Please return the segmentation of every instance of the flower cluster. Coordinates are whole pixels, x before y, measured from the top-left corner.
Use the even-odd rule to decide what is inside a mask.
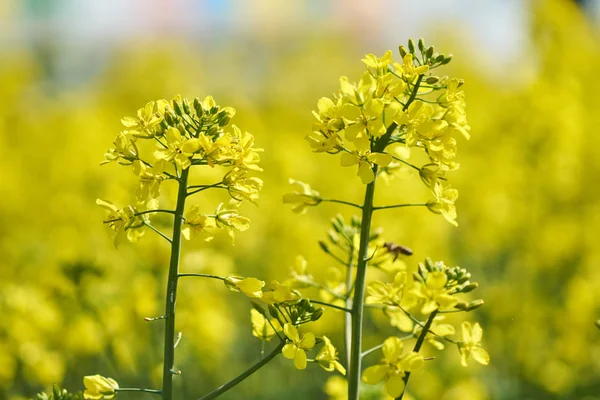
[[[378,280],[371,282],[367,288],[366,304],[378,308],[382,308],[391,325],[405,332],[412,332],[412,337],[418,340],[414,350],[418,352],[422,343],[426,341],[438,350],[443,350],[446,342],[456,345],[461,355],[461,364],[467,367],[467,360],[471,358],[484,365],[489,364],[489,355],[481,346],[482,330],[478,322],[472,325],[464,320],[462,324],[462,338],[457,340],[450,338],[457,333],[453,325],[446,322],[444,312],[467,312],[482,306],[484,301],[479,299],[466,303],[455,295],[470,292],[479,286],[470,280],[471,274],[461,267],[448,267],[441,261],[434,262],[429,258],[423,263],[419,263],[417,271],[413,275],[412,287],[406,285],[406,273],[402,271],[395,274],[391,283]],[[400,357],[402,347],[400,338],[393,337],[384,342],[383,347],[385,357],[381,364],[366,369],[363,379],[366,383],[375,384],[384,379],[388,395],[397,398],[404,389],[404,375],[411,371],[404,358]],[[415,315],[426,315],[427,321],[420,321]],[[390,348],[396,351],[392,357]]]
[[[293,360],[296,368],[302,370],[306,368],[309,361],[314,362],[330,373],[335,370],[345,375],[345,369],[339,362],[337,350],[326,336],[318,338],[311,332],[302,333],[297,327],[320,319],[323,314],[323,308],[315,307],[308,298],[303,298],[300,292],[287,285],[274,281],[266,288],[265,282],[253,277],[230,276],[224,279],[224,283],[231,291],[243,293],[252,300],[253,309],[251,311],[252,335],[266,342],[277,336],[285,343],[282,348],[282,353],[285,358]],[[314,348],[317,343],[323,343],[315,359],[308,359],[306,353]],[[307,264],[303,258],[298,257],[296,267],[302,274]]]
[[[462,89],[463,81],[455,78],[433,76],[431,71],[450,62],[451,56],[435,53],[433,47],[426,48],[420,41],[420,56],[412,43],[408,48],[400,47],[401,62],[395,61],[390,50],[381,57],[369,54],[362,60],[367,69],[357,82],[352,82],[346,77],[340,78],[340,89],[332,98],[322,97],[318,102],[312,131],[306,138],[314,152],[341,153],[341,166],[358,166],[358,174],[363,184],[370,184],[378,173],[392,175],[401,163],[419,171],[420,177],[433,194],[433,199],[426,204],[432,212],[442,214],[446,220],[456,226],[456,212],[454,203],[459,193],[448,184],[446,174],[458,168],[456,161],[458,135],[470,139],[470,128],[466,119],[466,106],[464,93]],[[414,148],[422,150],[430,161],[421,167],[410,164],[406,158],[407,151],[398,151],[398,146],[407,150]]]
[[[150,102],[138,111],[136,117],[126,117],[121,120],[124,128],[114,140],[114,146],[106,152],[103,164],[115,162],[130,167],[138,180],[135,196],[136,202],[121,209],[104,200],[98,200],[98,204],[107,209],[111,213],[105,222],[110,227],[117,246],[124,237],[134,242],[143,236],[145,228],[150,227],[150,216],[162,211],[159,207],[161,186],[167,181],[186,182],[186,197],[211,188],[226,189],[231,197],[231,206],[225,208],[221,203],[214,214],[204,214],[199,206],[193,205],[187,210],[182,235],[189,240],[198,235],[208,241],[213,238],[213,229],[224,229],[233,238],[235,232],[247,230],[250,221],[238,213],[237,206],[244,200],[255,203],[263,184],[262,180],[248,174],[255,171],[261,171],[259,153],[262,149],[255,148],[253,136],[234,125],[228,125],[235,114],[234,108],[218,106],[212,97],[208,95],[203,101],[197,98],[191,102],[177,95],[172,101],[160,100]],[[227,171],[220,182],[207,184],[188,184],[188,170],[193,166],[225,167]]]

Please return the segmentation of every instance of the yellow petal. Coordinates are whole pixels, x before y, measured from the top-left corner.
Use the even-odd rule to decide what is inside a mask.
[[[388,370],[387,366],[381,365],[377,365],[366,368],[363,373],[362,380],[366,383],[371,385],[375,385],[383,380]]]
[[[382,349],[385,359],[391,363],[395,363],[397,359],[401,356],[403,349],[403,343],[401,339],[397,337],[388,337],[384,342]]]
[[[291,344],[287,344],[283,347],[282,352],[282,354],[285,358],[290,359],[294,359],[296,355],[297,349],[297,347],[295,345]]]
[[[354,165],[358,163],[359,162],[359,158],[356,154],[352,153],[343,153],[341,156],[341,165],[345,167]]]
[[[471,354],[474,360],[483,365],[488,365],[490,360],[490,358],[488,354],[483,348],[479,347],[475,347],[471,349]]]
[[[384,167],[390,164],[392,160],[392,156],[391,154],[383,153],[371,153],[368,157],[369,161],[373,162],[378,165]]]
[[[297,328],[292,325],[288,323],[287,322],[284,326],[284,332],[287,337],[292,341],[294,342],[298,342],[300,338],[299,339],[299,334]]]
[[[305,351],[302,349],[297,349],[296,354],[294,358],[294,363],[295,367],[299,370],[302,370],[306,368],[307,364],[307,357]]]
[[[309,332],[304,335],[304,336],[300,345],[303,348],[308,350],[314,347],[316,341],[314,333],[310,332]]]
[[[358,174],[363,184],[368,184],[372,182],[373,182],[375,176],[373,172],[369,163],[367,162],[361,162],[360,161]]]
[[[402,362],[402,368],[406,371],[415,371],[421,369],[424,365],[424,361],[423,356],[415,352],[411,352],[404,356]]]
[[[385,387],[388,394],[394,398],[396,398],[400,396],[404,390],[405,384],[403,380],[403,374],[396,373],[389,377],[385,382]]]
[[[475,343],[480,343],[482,339],[483,333],[483,331],[479,323],[475,323],[472,327],[472,341]]]

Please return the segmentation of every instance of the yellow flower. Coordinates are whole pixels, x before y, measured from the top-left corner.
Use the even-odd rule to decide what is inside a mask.
[[[441,315],[437,315],[434,319],[430,328],[425,338],[432,346],[439,350],[443,350],[445,347],[444,343],[439,339],[442,337],[449,336],[455,334],[455,328],[450,324],[440,323],[445,320],[445,316]],[[422,327],[419,325],[415,325],[413,333],[415,337],[419,337],[422,331]]]
[[[296,327],[288,323],[284,324],[284,332],[288,339],[286,345],[282,348],[282,353],[285,358],[294,360],[294,364],[297,369],[302,370],[306,368],[307,362],[306,350],[309,350],[313,348],[316,342],[315,335],[311,332],[304,334],[299,333]]]
[[[404,332],[411,332],[414,327],[414,323],[412,319],[403,311],[397,307],[389,307],[384,310],[386,315],[390,320],[390,325],[391,325]]]
[[[299,300],[301,296],[298,291],[291,289],[289,286],[283,285],[276,281],[272,281],[270,290],[267,291],[263,291],[262,301],[268,304],[277,304],[289,302],[293,302]]]
[[[415,146],[420,138],[420,134],[424,133],[430,126],[427,124],[431,121],[433,113],[433,109],[430,104],[427,104],[421,101],[415,100],[410,105],[406,111],[402,111],[397,113],[394,120],[399,126],[405,126],[405,137],[406,145],[410,147]]]
[[[336,370],[345,376],[346,371],[344,367],[340,364],[338,360],[338,356],[336,348],[332,345],[330,339],[325,336],[322,337],[323,342],[323,346],[320,350],[316,357],[318,364],[324,369],[329,372]]]
[[[363,136],[354,141],[354,143],[356,150],[349,153],[343,153],[341,159],[341,166],[352,166],[358,164],[358,176],[360,177],[363,184],[369,184],[374,180],[375,176],[373,170],[374,164],[384,167],[388,165],[392,160],[392,155],[385,153],[370,152],[370,142],[368,138]]]
[[[115,397],[116,391],[119,387],[118,383],[113,379],[104,377],[100,375],[93,375],[91,376],[85,376],[83,380],[85,388],[84,395],[84,399],[90,399],[94,400],[105,399],[111,399]]]
[[[135,160],[132,165],[133,171],[139,178],[139,184],[136,197],[139,203],[145,205],[150,209],[154,209],[158,208],[158,198],[160,195],[160,186],[164,178],[160,173],[144,164],[139,160]]]
[[[246,177],[247,170],[235,167],[224,176],[223,183],[228,189],[230,196],[234,199],[238,201],[245,199],[255,204],[257,199],[259,198],[259,193],[263,185],[263,181],[256,177]]]
[[[403,295],[403,291],[406,280],[406,273],[402,271],[396,274],[392,283],[385,283],[378,281],[376,281],[370,284],[367,289],[368,295],[365,300],[367,304],[399,305]]]
[[[191,164],[191,156],[200,149],[200,145],[196,138],[191,140],[182,135],[180,131],[176,128],[170,127],[166,132],[165,136],[167,141],[167,148],[161,147],[153,153],[157,161],[174,161],[180,169],[187,169]]]
[[[433,186],[432,191],[435,197],[435,198],[427,203],[427,208],[431,211],[437,214],[441,214],[448,222],[455,226],[459,226],[456,221],[457,215],[456,208],[454,203],[458,197],[458,191],[450,187],[450,185],[445,181],[438,180]]]
[[[319,193],[311,188],[310,185],[290,178],[289,183],[297,186],[298,190],[291,193],[288,193],[283,196],[283,200],[284,204],[294,204],[292,210],[297,213],[303,213],[306,211],[306,207],[311,206],[316,206],[322,201]]]
[[[338,375],[334,375],[329,378],[326,383],[324,389],[325,393],[329,396],[329,400],[346,400],[348,396],[348,387],[347,380],[343,378]]]
[[[416,76],[424,74],[429,70],[429,65],[424,65],[415,67],[413,60],[413,55],[409,53],[403,57],[403,63],[394,62],[394,68],[396,72],[400,74],[408,81],[412,81]]]
[[[449,294],[451,289],[445,287],[449,279],[444,271],[433,271],[428,274],[424,284],[423,282],[415,281],[415,286],[412,291],[412,294],[425,301],[420,311],[424,314],[428,314],[438,309],[448,309],[454,307],[458,302],[457,298]]]
[[[258,165],[260,158],[258,153],[263,151],[263,149],[253,147],[254,145],[254,139],[253,135],[247,132],[242,132],[236,125],[232,125],[233,132],[229,134],[233,156],[231,158],[233,165],[241,168],[258,171],[263,171]]]
[[[95,204],[109,211],[107,219],[103,221],[109,227],[112,232],[114,246],[117,248],[122,241],[123,237],[127,237],[129,241],[134,242],[138,241],[144,234],[144,222],[148,215],[136,216],[136,209],[130,206],[120,209],[110,202],[99,199],[97,199]]]
[[[263,293],[262,294],[262,289],[265,285],[265,282],[253,277],[243,278],[244,277],[233,276],[229,276],[224,280],[225,284],[230,290],[243,293],[247,296],[251,298],[261,298]]]
[[[375,385],[384,380],[386,392],[391,396],[395,398],[400,396],[404,390],[405,384],[403,379],[406,372],[416,371],[424,366],[424,359],[419,353],[411,352],[403,355],[403,344],[401,339],[397,337],[390,337],[384,341],[382,349],[384,357],[379,364],[367,368],[363,374],[363,381],[368,384]]]
[[[488,353],[481,347],[481,342],[483,334],[481,326],[477,322],[473,325],[466,321],[462,323],[462,341],[459,342],[459,349],[461,356],[461,363],[463,366],[467,366],[467,360],[471,356],[474,360],[483,365],[488,365],[490,360]]]
[[[163,118],[160,111],[164,111],[166,104],[169,104],[164,100],[160,100],[157,102],[151,101],[137,111],[137,117],[124,117],[121,121],[124,127],[131,129],[128,131],[136,137],[146,138],[150,138],[154,136],[158,133],[156,128],[158,127]],[[155,104],[156,104],[158,108],[155,112]]]
[[[250,220],[248,218],[241,216],[237,210],[233,209],[223,209],[223,203],[220,203],[217,208],[215,215],[215,220],[217,228],[226,229],[228,233],[232,240],[234,239],[235,235],[235,231],[244,231],[248,229],[250,224]]]
[[[129,164],[138,158],[138,150],[135,143],[136,139],[129,132],[125,131],[118,134],[113,142],[115,148],[110,148],[105,154],[105,160],[101,162],[101,165],[122,159],[122,164]]]
[[[214,218],[206,215],[201,214],[199,205],[194,205],[185,213],[185,220],[182,226],[181,234],[186,240],[190,240],[197,235],[204,236],[204,241],[209,241],[213,239],[212,233],[206,228],[215,228],[216,226]]]
[[[250,310],[251,314],[252,333],[255,337],[268,342],[277,334],[273,328],[274,326],[277,331],[282,331],[281,326],[277,319],[273,318],[268,322],[265,316],[255,309],[254,308]]]
[[[391,49],[389,50],[380,58],[379,58],[373,54],[367,54],[362,61],[367,67],[373,69],[378,73],[387,72],[387,67],[393,62]]]

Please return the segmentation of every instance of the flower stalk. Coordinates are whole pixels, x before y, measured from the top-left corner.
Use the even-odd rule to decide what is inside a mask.
[[[174,218],[172,242],[165,303],[165,317],[164,350],[163,379],[163,383],[162,396],[163,400],[172,400],[174,366],[175,336],[175,313],[179,271],[182,235],[181,234],[185,202],[187,195],[187,183],[189,172],[189,167],[182,171],[179,181],[177,200]]]
[[[354,295],[352,309],[351,343],[350,358],[348,376],[348,400],[358,400],[361,371],[362,338],[363,316],[363,310],[366,281],[366,273],[368,261],[367,253],[369,241],[371,220],[373,211],[373,204],[376,178],[366,186],[366,189],[362,212],[362,218],[359,247],[357,270],[354,288]],[[373,171],[376,176],[377,166],[375,166]]]

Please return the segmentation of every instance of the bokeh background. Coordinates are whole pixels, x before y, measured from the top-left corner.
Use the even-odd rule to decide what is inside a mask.
[[[411,269],[426,256],[470,269],[487,304],[467,317],[482,322],[485,346],[493,358],[490,367],[461,367],[454,347],[437,356],[424,371],[413,374],[410,387],[413,399],[432,400],[600,399],[600,332],[592,323],[600,317],[600,131],[600,50],[598,46],[599,2],[491,0],[413,1],[275,1],[111,0],[82,2],[74,0],[0,0],[0,400],[26,399],[57,382],[73,391],[82,389],[81,376],[98,373],[116,378],[123,386],[156,386],[162,362],[162,324],[144,322],[143,317],[161,315],[169,248],[150,234],[141,242],[114,249],[101,223],[105,213],[93,203],[98,196],[121,204],[130,202],[135,176],[117,165],[98,166],[120,127],[119,120],[152,99],[212,94],[219,103],[237,108],[236,124],[253,133],[262,148],[265,186],[258,208],[246,207],[243,211],[252,218],[251,230],[239,235],[234,248],[225,236],[210,243],[186,243],[182,269],[194,272],[234,273],[284,280],[297,254],[303,254],[317,271],[331,262],[319,253],[317,240],[325,238],[330,218],[340,211],[348,219],[352,211],[326,203],[299,217],[280,202],[290,177],[309,182],[325,196],[360,202],[363,188],[351,169],[339,167],[336,157],[312,154],[303,137],[311,130],[311,112],[319,98],[336,91],[340,74],[358,78],[363,67],[360,58],[405,44],[409,37],[423,37],[442,52],[455,54],[444,74],[464,77],[472,139],[459,144],[460,169],[451,179],[460,192],[458,229],[424,209],[390,211],[375,220],[390,240],[410,246],[416,254],[406,262]],[[212,281],[184,280],[178,304],[178,328],[184,335],[177,353],[178,398],[196,398],[229,379],[260,356],[260,343],[251,336],[247,301]],[[227,399],[326,399],[323,389],[328,374],[316,367],[297,372],[287,360],[278,360],[223,397]],[[415,175],[380,186],[377,196],[381,204],[428,199]],[[341,316],[332,314],[319,328],[341,343],[335,329]],[[394,332],[374,318],[371,344]],[[200,201],[212,206],[222,199],[210,193]]]

